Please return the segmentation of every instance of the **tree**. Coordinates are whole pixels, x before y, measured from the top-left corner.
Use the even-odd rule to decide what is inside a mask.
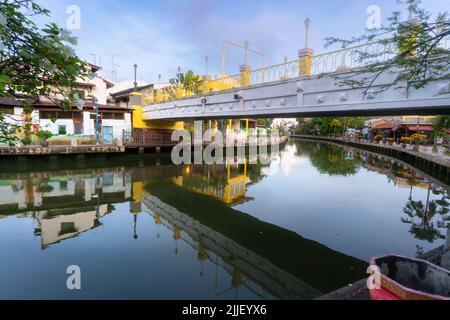
[[[450,21],[448,12],[439,14],[436,20],[432,21],[432,15],[421,7],[421,0],[400,0],[399,2],[406,6],[410,14],[409,21],[403,21],[400,11],[395,11],[388,19],[388,23],[383,25],[379,28],[367,30],[365,34],[351,39],[342,39],[331,37],[326,39],[326,46],[338,43],[345,45],[360,43],[377,42],[387,50],[364,50],[364,48],[357,50],[355,59],[362,67],[351,71],[355,72],[335,76],[340,85],[349,85],[353,87],[365,87],[365,94],[382,74],[395,70],[399,71],[397,80],[407,82],[405,89],[409,89],[411,85],[415,88],[421,88],[431,81],[437,78],[445,78],[450,76],[450,51],[442,46],[446,37],[450,36]],[[387,89],[392,85],[380,86],[380,91]]]
[[[0,0],[0,7],[0,91],[0,97],[24,97],[29,99],[23,99],[23,106],[29,113],[31,106],[30,101],[39,96],[44,96],[57,102],[62,108],[70,108],[76,99],[75,89],[79,80],[89,76],[88,66],[76,56],[71,46],[76,44],[76,39],[67,31],[52,23],[47,24],[41,28],[31,19],[40,16],[48,16],[50,12],[31,0]],[[20,125],[7,124],[5,120],[9,116],[0,113],[0,142],[13,144],[15,140],[14,134]]]
[[[340,133],[344,132],[345,128],[349,128],[362,129],[364,126],[364,118],[360,117],[350,117],[338,118],[316,117],[312,119],[307,121],[302,118],[298,119],[298,125],[294,132],[301,134],[328,135],[333,132],[336,133],[336,128],[338,128]]]
[[[450,136],[447,130],[449,130],[450,126],[450,116],[448,115],[440,115],[442,116],[438,116],[433,119],[433,131],[432,135],[434,139],[438,137],[442,137],[446,138],[450,137]]]
[[[177,97],[177,89],[182,88],[185,92],[189,92],[193,94],[197,94],[201,93],[201,87],[203,82],[202,78],[198,75],[194,74],[191,70],[187,71],[185,75],[181,72],[181,68],[178,68],[178,72],[176,78],[169,79],[170,86],[164,89],[171,99],[175,99],[179,97]]]
[[[356,157],[348,157],[348,152],[341,147],[321,143],[304,142],[297,144],[297,150],[296,155],[301,156],[309,156],[312,165],[322,174],[327,174],[331,176],[348,176],[355,175],[358,171],[362,163],[360,158]]]
[[[450,221],[450,217],[448,216],[449,210],[448,196],[446,196],[445,191],[441,191],[442,196],[442,200],[434,200],[430,201],[430,195],[431,187],[429,185],[427,199],[425,204],[421,201],[413,201],[412,199],[408,201],[403,210],[403,212],[408,216],[400,219],[404,223],[411,224],[410,233],[414,235],[418,239],[433,242],[437,239],[443,239],[446,237],[438,230],[441,228],[448,228],[449,226],[448,221]],[[436,222],[432,220],[436,216],[440,218]]]
[[[257,126],[258,126],[266,128],[270,128],[272,124],[272,119],[264,118],[260,118],[262,119],[257,119],[257,124],[256,122]]]
[[[337,133],[336,132],[336,128],[340,128],[344,125],[343,124],[339,119],[333,119],[332,121],[331,119],[330,125],[333,129],[333,134]]]

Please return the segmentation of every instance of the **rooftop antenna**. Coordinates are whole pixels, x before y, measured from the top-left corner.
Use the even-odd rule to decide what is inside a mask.
[[[117,55],[113,54],[105,54],[103,55],[110,56],[111,56],[111,81],[113,81],[117,80],[115,76],[117,74],[116,69],[116,67],[119,67],[120,65],[115,63],[115,57],[117,57]]]
[[[97,65],[97,54],[91,53],[90,52],[90,56],[92,56],[94,60],[94,65]]]

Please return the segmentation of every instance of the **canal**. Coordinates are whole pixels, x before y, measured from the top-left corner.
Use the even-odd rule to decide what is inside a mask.
[[[33,162],[26,160],[0,168],[0,299],[312,299],[365,277],[368,259],[374,255],[391,253],[414,256],[444,244],[448,231],[450,201],[447,186],[438,179],[426,176],[406,164],[391,158],[356,149],[319,142],[290,141],[268,165],[249,165],[245,164],[174,166],[166,157],[119,156],[109,159]],[[81,269],[81,290],[68,290],[66,283],[68,277],[67,268],[75,265]]]

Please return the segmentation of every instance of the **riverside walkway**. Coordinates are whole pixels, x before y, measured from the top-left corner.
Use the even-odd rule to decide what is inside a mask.
[[[95,154],[118,153],[124,153],[126,148],[122,146],[108,145],[95,145],[93,146],[50,146],[46,147],[38,146],[10,147],[0,147],[0,157],[11,156],[35,156],[58,155],[67,155],[74,154],[72,155],[83,154]]]

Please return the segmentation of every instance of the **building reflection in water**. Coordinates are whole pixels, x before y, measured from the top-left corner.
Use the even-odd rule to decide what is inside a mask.
[[[109,170],[99,170],[76,172],[69,171],[40,173],[36,172],[12,174],[0,174],[0,211],[4,217],[11,214],[19,214],[24,217],[33,217],[37,223],[35,230],[35,235],[40,236],[43,250],[51,245],[77,236],[81,233],[97,228],[102,225],[99,219],[112,212],[113,204],[124,202],[131,198],[132,187],[129,173],[120,168]]]
[[[243,164],[207,165],[189,165],[184,167],[182,171],[182,175],[175,179],[175,184],[188,190],[205,195],[209,196],[228,205],[234,205],[251,200],[245,197],[248,184],[253,183],[247,175],[247,162]]]

